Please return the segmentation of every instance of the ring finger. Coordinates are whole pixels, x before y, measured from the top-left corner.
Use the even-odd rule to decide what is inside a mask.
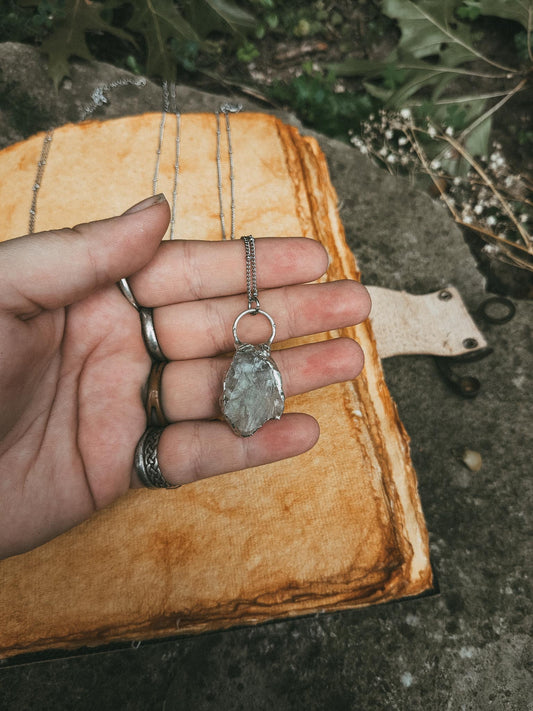
[[[366,290],[359,282],[348,281],[294,286],[268,290],[260,294],[261,308],[268,312],[276,322],[277,332],[276,341],[337,329],[356,324],[365,319],[370,309],[370,301]],[[184,360],[217,355],[233,348],[232,325],[237,315],[247,308],[245,298],[240,295],[190,302],[154,309],[155,330],[162,349],[169,360]],[[249,316],[243,319],[241,336],[242,340],[258,343],[266,341],[270,334],[270,326],[264,317]]]
[[[355,378],[359,373],[363,364],[363,355],[359,345],[347,337],[275,351],[272,355],[282,375],[284,392],[287,397],[319,388],[334,383]],[[220,414],[219,399],[222,389],[222,383],[230,363],[230,358],[207,358],[184,361],[171,362],[166,365],[162,375],[161,388],[162,407],[167,419],[171,422],[214,418]]]

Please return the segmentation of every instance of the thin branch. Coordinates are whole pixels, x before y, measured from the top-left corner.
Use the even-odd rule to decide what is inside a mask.
[[[532,253],[530,246],[527,241],[525,247],[499,236],[495,235],[482,227],[473,223],[466,223],[460,216],[453,203],[448,196],[446,191],[441,182],[432,170],[429,164],[425,153],[417,139],[415,133],[417,127],[411,124],[410,126],[405,128],[405,133],[425,170],[431,179],[457,224],[465,228],[473,229],[489,241],[497,242],[502,250],[513,263],[533,272],[533,264],[512,253],[512,250],[516,250],[525,254],[530,257]],[[516,220],[512,220],[516,225]]]
[[[480,176],[499,201],[504,211],[515,226],[529,252],[533,254],[533,243],[529,235],[516,218],[511,208],[490,177],[479,163],[468,152],[457,140],[447,135],[441,135],[440,138],[450,144],[474,169]],[[414,126],[412,130],[425,131]]]

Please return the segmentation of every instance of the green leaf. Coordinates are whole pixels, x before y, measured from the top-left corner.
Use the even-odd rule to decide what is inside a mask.
[[[466,150],[473,156],[486,156],[489,151],[489,143],[492,124],[492,117],[488,117],[478,125],[469,133],[464,142]]]
[[[400,51],[404,51],[417,58],[421,58],[440,54],[445,47],[456,47],[467,53],[471,61],[479,57],[479,53],[474,49],[473,44],[474,39],[469,25],[456,20],[454,13],[456,7],[460,4],[460,0],[419,0],[415,3],[411,0],[384,0],[383,7],[384,13],[390,17],[396,19],[401,31],[401,36],[398,47]]]
[[[464,5],[470,9],[477,10],[479,14],[515,21],[521,24],[527,31],[531,32],[533,21],[533,0],[464,0]]]
[[[388,102],[393,93],[390,89],[386,89],[381,86],[376,85],[369,82],[364,82],[363,85],[369,95],[375,98],[384,103]]]
[[[254,29],[257,24],[256,18],[252,14],[233,3],[226,0],[203,0],[218,17],[232,29],[236,33],[242,30],[247,30]]]
[[[147,53],[146,70],[148,75],[157,76],[167,80],[174,80],[176,69],[169,47],[170,40],[177,37],[186,40],[199,40],[198,34],[178,10],[172,0],[139,0],[131,3],[133,13],[127,25],[128,28],[143,35],[146,41]]]
[[[254,17],[249,13],[228,0],[194,0],[185,6],[184,13],[187,19],[201,37],[206,38],[213,32],[240,34],[255,28],[257,23]]]
[[[48,71],[54,82],[56,89],[64,77],[69,75],[69,59],[74,56],[89,60],[93,58],[86,42],[86,32],[106,32],[120,38],[134,43],[132,36],[124,30],[114,27],[101,18],[101,14],[104,9],[104,4],[85,0],[65,0],[63,15],[53,26],[50,33],[42,43],[41,48],[48,58]],[[32,6],[40,4],[36,0],[25,4]]]

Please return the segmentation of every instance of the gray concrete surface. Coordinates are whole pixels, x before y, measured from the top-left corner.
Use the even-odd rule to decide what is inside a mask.
[[[92,709],[292,711],[311,710],[356,711],[430,709],[434,711],[522,711],[532,708],[531,657],[530,517],[532,440],[531,433],[531,302],[518,302],[515,319],[502,327],[480,324],[495,353],[484,361],[460,368],[481,378],[482,390],[476,400],[462,400],[445,387],[429,357],[402,357],[385,361],[386,378],[412,442],[412,452],[431,541],[432,561],[440,588],[437,595],[357,611],[328,614],[186,638],[57,659],[17,660],[0,666],[0,707],[4,709]],[[350,247],[355,251],[366,283],[422,293],[454,283],[473,312],[486,296],[484,285],[461,236],[443,208],[403,180],[389,177],[355,151],[323,137],[318,137],[330,164]],[[14,45],[0,45],[0,133],[4,146],[48,126],[76,120],[93,87],[125,74],[103,64],[80,64],[56,97],[34,50]],[[117,91],[100,116],[112,116],[159,108],[159,88],[150,85],[141,92],[132,88]],[[179,89],[182,110],[214,109],[220,99],[189,89]],[[467,445],[483,456],[482,469],[474,474],[456,459],[455,451]]]

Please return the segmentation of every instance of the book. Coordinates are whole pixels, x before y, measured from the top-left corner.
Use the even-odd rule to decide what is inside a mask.
[[[195,633],[319,612],[347,609],[419,595],[433,588],[428,539],[409,450],[409,440],[386,385],[369,320],[358,326],[283,343],[279,347],[341,336],[355,337],[365,352],[366,364],[359,378],[288,399],[285,410],[307,412],[319,421],[322,436],[313,450],[292,459],[205,480],[173,490],[135,490],[72,530],[34,550],[0,562],[0,655],[5,656],[54,648],[70,648]],[[355,260],[346,242],[325,157],[316,141],[270,115],[243,113],[231,116],[233,157],[235,173],[236,233],[264,237],[305,236],[322,242],[332,259],[325,280],[360,279]],[[150,193],[161,115],[146,114],[114,120],[67,125],[55,131],[38,193],[35,230],[40,231],[107,217],[121,212]],[[188,114],[181,116],[181,154],[175,238],[220,240],[216,151],[216,117],[212,114]],[[44,138],[43,133],[0,151],[0,202],[6,239],[27,233],[33,186]],[[174,180],[176,125],[168,114],[157,189],[171,196]],[[228,213],[231,202],[227,138],[221,133],[222,196]]]

